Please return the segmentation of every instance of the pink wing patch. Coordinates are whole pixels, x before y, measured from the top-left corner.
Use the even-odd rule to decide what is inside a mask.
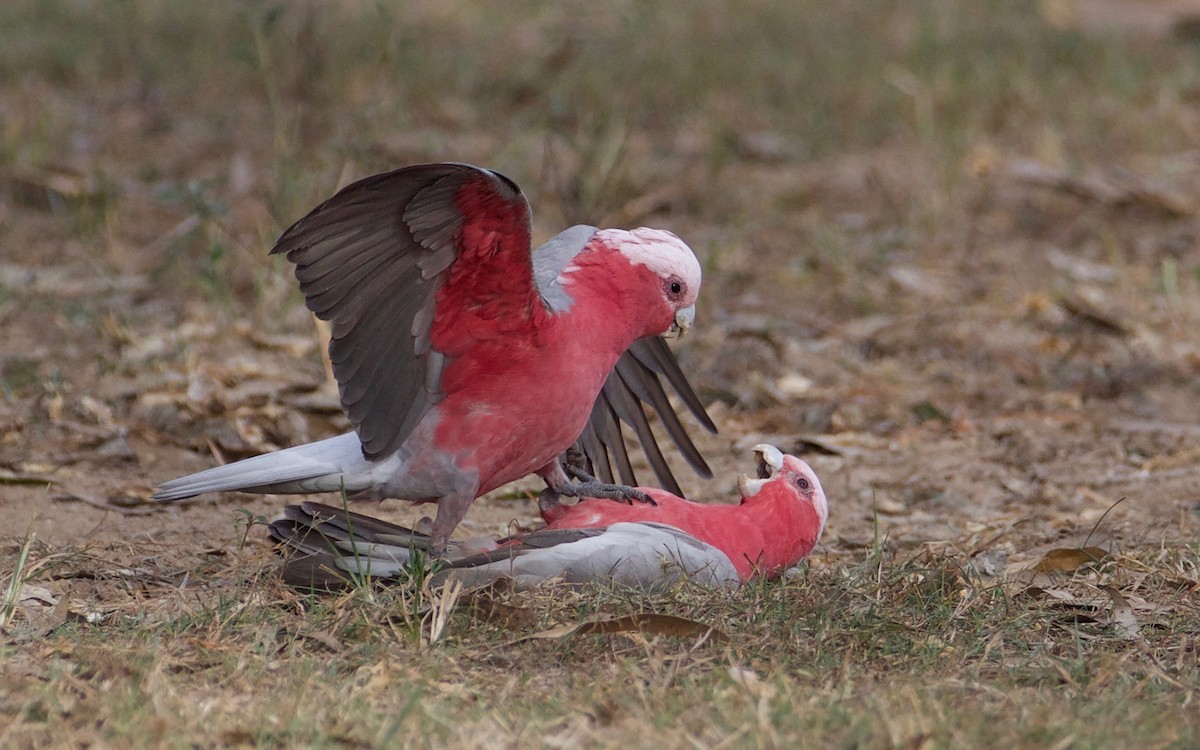
[[[437,295],[431,338],[434,347],[449,357],[455,357],[478,341],[531,332],[548,313],[534,285],[530,248],[530,211],[525,199],[512,183],[503,178],[481,170],[461,181],[453,201],[463,219],[458,244],[458,255],[448,269]]]

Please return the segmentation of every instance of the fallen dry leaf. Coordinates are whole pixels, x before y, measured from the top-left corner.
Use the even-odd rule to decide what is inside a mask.
[[[1055,572],[1064,573],[1070,573],[1086,565],[1100,562],[1108,558],[1108,552],[1099,547],[1080,547],[1076,548],[1058,548],[1048,551],[1031,569],[1035,571],[1049,573]]]
[[[532,640],[560,640],[577,635],[605,635],[634,632],[682,637],[698,637],[720,643],[728,642],[728,636],[719,630],[703,623],[681,617],[656,613],[639,613],[613,618],[602,615],[576,623],[553,628],[514,639],[505,645],[512,645]]]
[[[26,584],[22,584],[16,596],[16,604],[22,608],[35,609],[44,609],[54,607],[59,601],[48,588]]]
[[[1124,640],[1131,641],[1138,640],[1140,636],[1141,626],[1130,604],[1121,593],[1111,586],[1104,585],[1099,587],[1107,593],[1112,601],[1112,609],[1109,623],[1113,628],[1116,635]]]
[[[1031,586],[1023,590],[1024,595],[1034,598],[1045,598],[1052,604],[1060,608],[1078,609],[1093,612],[1099,611],[1103,604],[1103,599],[1080,597],[1067,590],[1052,588],[1045,588],[1038,586]]]
[[[464,593],[463,600],[473,618],[511,630],[518,630],[533,626],[537,620],[537,616],[532,610],[501,602],[501,597],[513,591],[513,579],[501,578],[480,589]]]
[[[314,641],[321,644],[334,654],[340,653],[343,649],[343,644],[335,635],[327,631],[320,630],[318,631],[311,631],[300,634],[300,637]]]
[[[1007,550],[996,548],[983,551],[973,556],[970,563],[971,569],[981,576],[990,577],[996,577],[1002,575],[1008,567],[1008,554]]]
[[[36,486],[47,486],[54,483],[51,479],[39,476],[26,474],[16,474],[5,471],[0,473],[0,485],[10,485],[17,486],[21,485]]]

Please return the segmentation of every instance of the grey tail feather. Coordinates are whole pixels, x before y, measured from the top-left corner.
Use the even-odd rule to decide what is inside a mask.
[[[332,592],[348,590],[354,587],[354,578],[337,566],[335,557],[327,553],[296,556],[286,560],[281,572],[284,583],[294,588],[322,592]]]
[[[415,550],[428,554],[432,539],[423,533],[339,507],[311,501],[285,506],[282,517],[268,525],[269,536],[279,545],[278,551],[286,557],[281,573],[284,582],[292,587],[316,592],[348,590],[369,580],[377,582],[405,580],[410,570],[410,561]],[[452,575],[470,588],[515,576],[518,588],[527,588],[562,572],[556,568],[554,559],[542,561],[543,570],[514,562],[526,552],[553,546],[559,542],[598,536],[601,529],[569,529],[538,532],[525,536],[525,544],[458,557],[453,549],[449,559],[433,567],[429,580],[433,586],[443,585]]]
[[[260,493],[278,492],[293,493],[336,491],[343,488],[343,468],[349,461],[360,457],[358,440],[352,432],[337,437],[258,456],[213,468],[163,483],[154,490],[153,498],[162,501],[178,500],[209,492],[237,490]],[[361,487],[345,485],[344,489],[353,491]]]
[[[280,552],[288,556],[281,571],[284,582],[293,587],[318,591],[340,590],[352,587],[367,577],[385,579],[399,576],[407,568],[413,550],[427,551],[431,542],[430,537],[410,529],[337,507],[314,502],[306,502],[284,508],[284,517],[269,524],[269,536],[280,545]]]

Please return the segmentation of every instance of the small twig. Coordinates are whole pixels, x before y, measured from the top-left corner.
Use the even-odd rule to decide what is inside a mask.
[[[440,597],[433,603],[429,616],[429,637],[428,644],[432,646],[439,642],[444,632],[450,615],[463,591],[463,585],[459,579],[453,578],[443,589]]]
[[[96,497],[67,488],[62,488],[62,492],[52,495],[50,500],[60,502],[78,501],[107,511],[112,511],[125,516],[142,516],[158,513],[165,509],[165,505],[156,504],[145,507],[126,507],[118,506]]]

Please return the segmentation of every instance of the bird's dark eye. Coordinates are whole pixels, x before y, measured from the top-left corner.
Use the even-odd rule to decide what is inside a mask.
[[[682,293],[683,287],[681,282],[676,280],[671,282],[669,287],[670,291],[673,295],[678,295]]]
[[[811,490],[811,483],[806,477],[800,476],[795,479],[795,485],[800,491],[806,493]]]

